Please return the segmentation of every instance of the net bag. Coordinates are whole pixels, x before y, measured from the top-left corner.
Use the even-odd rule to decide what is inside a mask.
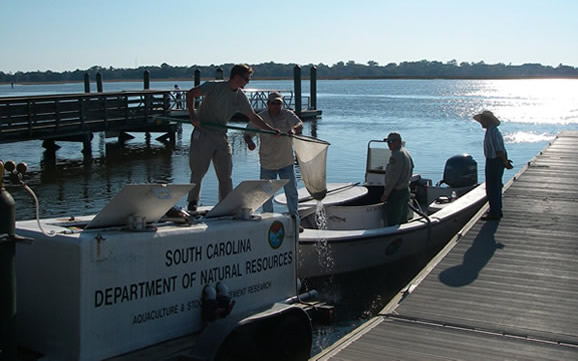
[[[303,182],[307,190],[314,199],[318,200],[322,200],[325,196],[327,192],[326,183],[326,167],[327,149],[330,143],[311,137],[301,135],[297,135],[293,137],[293,146],[300,168]]]

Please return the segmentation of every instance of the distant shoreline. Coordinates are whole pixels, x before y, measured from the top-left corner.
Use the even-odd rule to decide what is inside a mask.
[[[547,79],[569,79],[573,80],[578,79],[578,77],[566,76],[550,76],[498,77],[443,77],[435,76],[429,77],[423,76],[419,77],[399,76],[354,76],[350,77],[342,76],[336,76],[334,77],[318,77],[317,80],[524,80]],[[0,81],[0,85],[22,85],[65,84],[84,83],[83,81],[73,80],[64,80],[62,81],[48,81],[42,82],[38,81],[32,82],[4,82]],[[151,83],[158,82],[186,82],[195,80],[191,78],[164,78],[162,79],[151,79]],[[137,83],[143,83],[143,79],[115,79],[111,80],[103,80],[103,83],[118,83],[122,82]],[[257,77],[252,77],[252,80],[269,80],[273,81],[280,80],[293,80],[293,77]],[[216,80],[214,77],[205,77],[200,81]],[[301,80],[310,80],[310,76],[303,76]],[[96,83],[96,80],[89,83]]]

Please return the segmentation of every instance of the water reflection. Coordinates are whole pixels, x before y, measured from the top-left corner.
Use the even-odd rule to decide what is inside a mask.
[[[106,205],[126,183],[174,183],[173,151],[161,145],[128,144],[123,146],[119,143],[100,143],[104,148],[103,155],[96,157],[84,157],[80,159],[60,159],[52,152],[45,152],[39,169],[31,169],[24,177],[25,183],[29,185],[38,196],[40,204],[40,217],[46,217],[75,216],[96,213]],[[16,215],[17,219],[33,218],[33,200],[19,186],[7,185],[16,202]]]

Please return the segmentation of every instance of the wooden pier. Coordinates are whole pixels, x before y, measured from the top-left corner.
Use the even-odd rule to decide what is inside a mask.
[[[319,360],[526,360],[578,360],[578,186],[578,132],[564,131],[506,185],[503,200],[504,217],[499,221],[483,221],[479,218],[487,209],[487,204],[469,223],[378,315],[311,360]]]
[[[121,141],[130,137],[129,132],[159,132],[165,134],[155,139],[168,144],[174,144],[178,124],[167,119],[171,117],[188,119],[189,115],[186,105],[186,91],[162,90],[143,90],[140,91],[106,92],[22,97],[0,97],[0,144],[30,140],[43,140],[43,147],[50,151],[59,149],[55,142],[63,141],[82,142],[84,146],[83,153],[90,154],[92,137],[94,132],[105,132],[107,137],[116,136]],[[266,109],[267,96],[275,90],[255,89],[247,89],[246,93],[255,111]],[[320,110],[313,109],[305,102],[306,108],[296,113],[304,120],[318,118],[321,114]],[[287,108],[293,108],[295,97],[292,90],[280,90]]]
[[[0,98],[0,143],[5,143],[36,139],[45,140],[44,146],[47,148],[56,141],[76,141],[85,143],[85,151],[89,151],[90,141],[94,132],[106,132],[118,134],[131,131],[140,132],[166,132],[168,138],[174,138],[175,125],[168,122],[156,122],[155,117],[168,115],[170,107],[169,91],[162,91],[142,90],[144,91],[93,93],[21,97],[6,97]]]

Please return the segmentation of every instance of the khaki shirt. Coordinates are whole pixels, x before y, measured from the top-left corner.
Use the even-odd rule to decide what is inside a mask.
[[[232,91],[227,81],[207,81],[200,86],[201,93],[203,97],[197,113],[198,118],[201,123],[213,123],[225,126],[235,114],[239,112],[245,114],[249,113],[253,111],[246,94],[240,89]],[[226,133],[227,129],[218,127],[203,127],[203,130],[215,133]]]
[[[409,180],[411,177],[413,172],[414,164],[410,154],[404,147],[399,148],[401,149],[393,150],[385,171],[384,195],[388,196],[394,190],[398,190],[406,188],[409,186]]]
[[[258,133],[260,142],[259,154],[261,167],[268,169],[280,169],[288,166],[294,163],[294,159],[292,143],[292,138],[287,136],[281,136],[279,137],[268,134]],[[297,126],[302,124],[302,121],[291,111],[287,109],[281,109],[280,114],[272,118],[267,109],[258,114],[263,118],[264,122],[286,134]],[[251,121],[247,126],[248,129],[258,129],[258,127]],[[252,137],[256,135],[254,132],[247,131],[246,133]]]

